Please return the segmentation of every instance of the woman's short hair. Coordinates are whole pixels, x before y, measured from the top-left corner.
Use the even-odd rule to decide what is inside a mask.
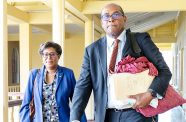
[[[54,48],[58,55],[60,56],[62,53],[62,49],[60,45],[54,42],[50,41],[46,42],[40,45],[39,52],[40,55],[43,55],[43,51],[48,48]]]

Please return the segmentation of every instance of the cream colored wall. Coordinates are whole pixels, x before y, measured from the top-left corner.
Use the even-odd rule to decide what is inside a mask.
[[[64,45],[65,43],[64,52],[65,50],[64,61],[64,66],[72,69],[74,72],[76,79],[78,79],[80,72],[81,65],[83,60],[84,50],[85,49],[84,46],[84,34],[76,34],[78,35],[72,34],[74,35],[68,35],[68,38],[66,39]]]
[[[40,44],[41,44],[47,41],[51,41],[52,40],[52,36],[49,32],[49,34],[33,34],[32,41],[32,59],[31,57],[32,61],[31,66],[33,68],[40,68],[42,66],[42,62],[41,57],[38,52]]]

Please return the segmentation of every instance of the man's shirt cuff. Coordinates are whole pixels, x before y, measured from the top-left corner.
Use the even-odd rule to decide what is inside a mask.
[[[78,120],[74,120],[71,122],[81,122]]]

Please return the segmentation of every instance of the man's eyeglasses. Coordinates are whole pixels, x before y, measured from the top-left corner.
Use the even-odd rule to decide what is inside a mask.
[[[125,16],[121,13],[118,12],[114,13],[111,15],[107,14],[103,14],[101,17],[102,20],[107,21],[111,18],[110,17],[115,20],[115,19],[119,19],[121,16]]]
[[[45,58],[48,58],[50,56],[52,58],[53,58],[58,55],[56,52],[53,52],[49,53],[44,53],[41,55]]]

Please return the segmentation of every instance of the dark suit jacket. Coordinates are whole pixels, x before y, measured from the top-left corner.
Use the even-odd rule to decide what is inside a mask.
[[[79,120],[86,106],[90,96],[92,90],[93,90],[94,96],[95,121],[96,122],[104,122],[107,104],[108,99],[107,98],[108,96],[107,87],[107,42],[106,37],[103,37],[92,44],[85,49],[85,51],[84,58],[79,79],[77,82],[74,93],[72,102],[72,106],[71,111],[70,120]],[[148,33],[136,33],[137,42],[139,45],[142,51],[141,53],[135,53],[131,47],[130,37],[129,34],[129,30],[127,30],[126,35],[127,39],[122,53],[122,57],[124,57],[128,55],[129,54],[134,57],[138,57],[143,55],[147,57],[149,61],[153,63],[156,67],[158,69],[159,75],[155,78],[149,88],[154,90],[158,93],[163,96],[165,95],[165,92],[170,80],[172,75],[159,50],[156,46],[152,41]]]
[[[74,89],[76,82],[73,71],[70,69],[64,67],[58,66],[57,70],[56,89],[55,97],[57,104],[58,108],[59,122],[69,122],[70,114],[69,99],[71,99],[73,94]],[[34,122],[43,122],[43,115],[42,111],[43,97],[42,92],[44,75],[45,67],[44,65],[40,70],[39,75],[38,73],[34,89],[34,95],[35,111],[35,115],[33,121]],[[32,98],[32,94],[33,84],[38,70],[37,69],[33,69],[30,73],[26,90],[25,91],[24,97],[20,110],[20,121],[23,122],[30,122],[29,115],[29,104]],[[85,115],[82,116],[82,121],[80,122],[87,122]]]

